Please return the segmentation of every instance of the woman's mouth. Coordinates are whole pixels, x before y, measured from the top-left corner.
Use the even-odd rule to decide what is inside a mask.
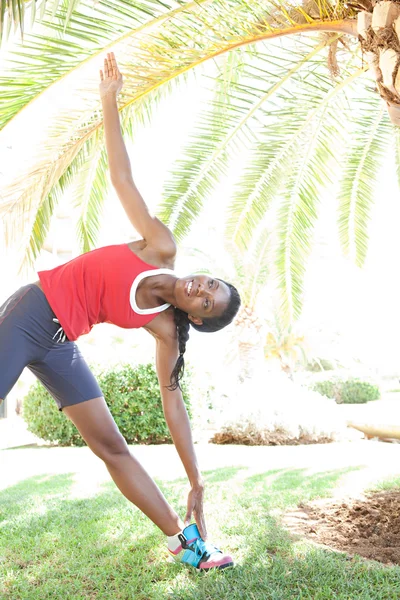
[[[192,289],[193,285],[193,281],[192,279],[189,283],[188,281],[187,288],[187,295],[190,296],[191,294]]]

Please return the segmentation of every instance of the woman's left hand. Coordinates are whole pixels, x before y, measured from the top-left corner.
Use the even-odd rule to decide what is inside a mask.
[[[203,540],[206,540],[207,536],[207,532],[204,515],[203,508],[204,488],[204,484],[199,484],[192,487],[190,491],[188,496],[187,507],[187,511],[185,519],[185,526],[189,525],[192,519],[192,513],[193,515],[199,530],[200,535]]]
[[[104,72],[100,69],[100,80],[99,89],[101,98],[105,98],[106,96],[111,94],[115,97],[117,97],[123,86],[123,77],[119,70],[118,65],[113,52],[107,54],[107,58],[104,59]]]

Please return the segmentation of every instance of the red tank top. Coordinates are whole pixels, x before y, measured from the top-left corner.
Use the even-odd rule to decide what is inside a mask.
[[[127,244],[122,244],[100,248],[84,254],[56,268],[38,273],[45,295],[68,339],[72,342],[82,335],[89,333],[94,324],[108,322],[123,328],[140,328],[148,323],[163,310],[169,306],[168,304],[144,312],[136,306],[135,298],[137,285],[147,272],[158,270],[157,267],[147,264],[131,251]],[[168,268],[159,271],[172,273]]]

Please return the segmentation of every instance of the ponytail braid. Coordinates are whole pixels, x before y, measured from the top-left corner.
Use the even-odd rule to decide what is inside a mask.
[[[175,307],[174,312],[174,318],[177,329],[179,350],[179,356],[170,377],[170,386],[168,386],[169,391],[173,391],[180,387],[180,381],[184,374],[185,365],[183,356],[186,350],[186,344],[189,338],[190,321],[187,313]]]

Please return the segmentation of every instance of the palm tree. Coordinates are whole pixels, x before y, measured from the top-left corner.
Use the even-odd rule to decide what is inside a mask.
[[[10,24],[24,24],[24,6],[41,18],[21,42],[13,38],[3,45],[1,88],[0,146],[14,145],[17,132],[27,131],[26,140],[18,146],[18,157],[3,176],[0,210],[9,244],[18,245],[25,260],[33,261],[42,247],[54,207],[66,186],[77,180],[83,194],[80,232],[83,250],[91,247],[96,235],[96,219],[106,187],[104,145],[97,89],[97,64],[106,49],[116,51],[126,82],[119,106],[126,132],[132,132],[136,124],[145,121],[158,101],[192,71],[201,69],[217,83],[214,101],[195,131],[184,160],[177,163],[161,212],[181,239],[195,221],[217,181],[228,168],[232,156],[241,163],[242,176],[227,207],[227,235],[242,251],[263,232],[266,213],[276,222],[275,268],[282,294],[282,310],[289,324],[300,314],[303,276],[318,211],[318,196],[334,170],[342,172],[339,196],[339,229],[344,249],[361,265],[366,253],[367,226],[374,182],[386,148],[396,139],[396,155],[400,165],[400,138],[390,125],[385,110],[389,101],[392,119],[398,100],[397,74],[393,51],[398,57],[398,18],[391,2],[384,21],[376,7],[308,0],[301,5],[282,1],[249,3],[245,0],[202,0],[166,4],[160,0],[145,0],[134,6],[121,0],[30,2],[1,0],[0,29],[7,34]],[[373,66],[377,83],[364,75],[369,63]],[[32,129],[46,109],[46,120],[33,133]],[[386,100],[382,105],[375,87]],[[361,50],[365,49],[366,63],[362,61]]]
[[[275,318],[273,323],[269,322],[269,330],[265,338],[264,351],[264,355],[267,362],[271,361],[277,364],[282,371],[287,374],[290,379],[294,380],[294,373],[297,367],[301,365],[304,366],[311,363],[323,371],[323,366],[319,358],[312,353],[305,335],[301,334],[292,327],[286,328],[282,325],[279,314],[274,314]]]

